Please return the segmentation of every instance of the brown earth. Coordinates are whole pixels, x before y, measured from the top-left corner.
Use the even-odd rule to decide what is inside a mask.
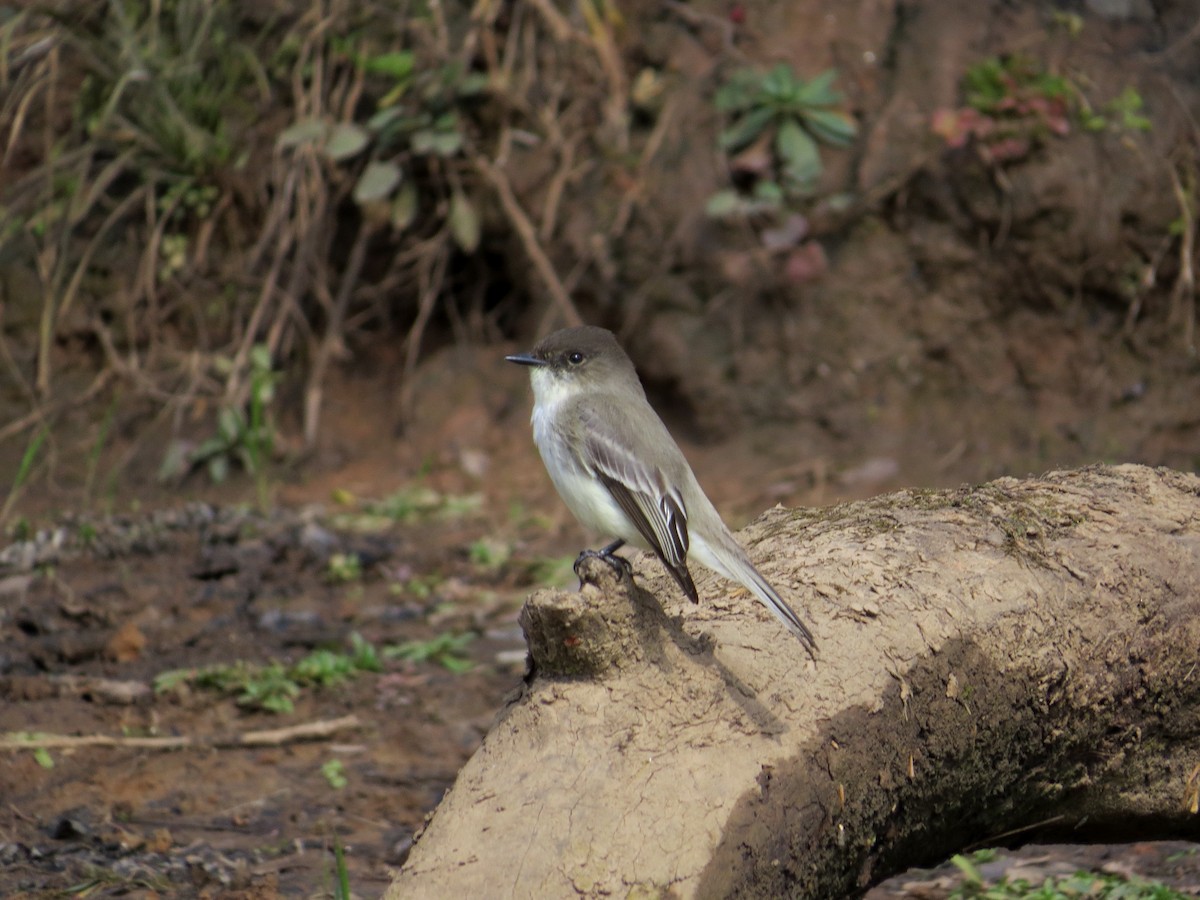
[[[1031,5],[864,2],[836,6],[748,3],[738,51],[750,61],[789,59],[808,74],[837,63],[864,131],[856,150],[831,154],[822,193],[850,191],[865,200],[847,216],[817,209],[811,218],[829,271],[802,281],[752,235],[713,224],[700,214],[706,192],[725,178],[712,154],[712,68],[733,18],[724,8],[630,23],[622,54],[668,73],[679,96],[666,149],[632,188],[598,164],[568,179],[556,246],[561,272],[579,264],[574,297],[587,318],[620,328],[658,404],[719,508],[737,525],[772,505],[824,505],[905,486],[939,487],[1098,461],[1133,461],[1194,471],[1200,463],[1200,365],[1184,334],[1189,303],[1179,261],[1195,251],[1170,237],[1180,210],[1170,173],[1195,173],[1196,74],[1200,69],[1192,4],[1131,4],[1128,17],[1085,16],[1084,32],[1073,40]],[[234,503],[254,504],[257,488],[243,474],[216,488],[199,473],[169,488],[154,478],[169,437],[206,435],[212,409],[201,404],[169,424],[135,401],[119,402],[110,433],[101,402],[65,411],[3,524],[65,525],[67,535],[95,546],[4,569],[0,600],[0,731],[196,739],[188,750],[90,746],[51,750],[47,768],[28,750],[0,754],[0,885],[6,895],[53,896],[83,884],[86,896],[327,896],[334,881],[334,838],[345,847],[351,886],[360,897],[382,891],[419,826],[523,675],[516,612],[531,587],[553,578],[587,541],[553,493],[529,442],[525,377],[499,360],[513,346],[468,347],[441,321],[431,328],[412,415],[402,416],[399,341],[364,339],[328,381],[320,444],[308,455],[299,452],[299,394],[285,387],[278,406],[286,445],[266,484],[274,514],[231,513]],[[1146,97],[1156,126],[1149,135],[1072,133],[1009,169],[994,171],[929,139],[927,115],[956,101],[961,72],[976,58],[1028,47],[1077,75],[1096,97],[1112,97],[1133,80]],[[253,712],[211,692],[145,693],[159,673],[217,662],[295,660],[322,646],[342,650],[353,631],[379,646],[469,632],[472,671],[456,675],[434,662],[395,663],[337,686],[305,690],[289,715]],[[1134,845],[1126,849],[1033,850],[1045,872],[1065,858],[1168,878],[1190,891],[1199,883],[1193,846]],[[444,503],[364,535],[361,503],[420,487],[479,504]],[[252,748],[229,746],[244,732],[338,720],[353,712],[359,725],[323,739]],[[513,160],[513,185],[523,198],[545,185],[554,165],[533,155]],[[641,202],[625,234],[597,229],[600,218],[625,190]],[[875,888],[871,896],[946,896],[946,874],[909,876],[934,885]],[[345,584],[327,577],[332,553],[358,553],[364,576]],[[89,356],[73,345],[58,348],[63,379],[84,382]],[[142,521],[147,509],[168,511],[134,540],[103,517]],[[0,472],[15,473],[26,443],[0,443]],[[32,357],[30,334],[15,333],[5,322],[18,366]],[[5,389],[5,419],[22,415],[20,391]],[[335,788],[320,768],[339,760],[347,783]],[[509,240],[508,266],[527,267],[521,249]],[[178,510],[192,500],[216,503],[216,512]],[[1019,840],[1019,836],[967,835],[964,842]],[[520,315],[531,338],[537,310]],[[513,281],[536,295],[531,274]]]

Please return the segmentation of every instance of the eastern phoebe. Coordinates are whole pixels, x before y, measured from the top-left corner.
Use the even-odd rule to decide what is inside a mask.
[[[813,653],[816,645],[809,630],[753,565],[703,491],[678,446],[648,402],[633,365],[611,332],[592,325],[556,331],[527,353],[507,356],[506,360],[530,367],[534,401],[532,424],[535,442],[553,483],[570,510],[585,527],[617,539],[599,553],[611,561],[615,550],[626,543],[653,551],[693,603],[699,596],[687,566],[689,555],[709,569],[746,587]]]

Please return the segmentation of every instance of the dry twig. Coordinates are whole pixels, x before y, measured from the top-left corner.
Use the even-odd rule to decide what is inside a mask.
[[[477,169],[493,187],[505,213],[521,241],[534,266],[568,325],[573,326],[582,324],[583,320],[558,276],[550,260],[538,241],[535,227],[516,199],[506,175],[489,160],[483,157],[477,157],[474,162]]]
[[[14,732],[0,733],[0,750],[63,749],[85,747],[109,747],[165,750],[186,749],[232,749],[248,747],[277,746],[303,741],[327,739],[339,733],[360,728],[362,723],[354,714],[335,719],[315,721],[278,729],[245,732],[226,736],[170,736],[154,737],[93,734],[89,735],[67,735],[32,732]]]

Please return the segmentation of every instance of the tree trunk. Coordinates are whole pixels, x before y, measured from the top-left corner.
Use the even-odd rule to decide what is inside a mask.
[[[1200,477],[1130,465],[1058,472],[1033,480],[1006,479],[951,491],[909,491],[826,509],[773,509],[740,536],[763,573],[813,626],[820,650],[816,663],[747,593],[703,572],[700,606],[689,604],[649,556],[638,561],[638,588],[600,563],[581,592],[538,591],[520,614],[532,652],[533,678],[502,715],[442,802],[386,897],[726,897],[843,897],[908,866],[940,859],[963,846],[1042,823],[1076,835],[1198,834],[1200,748]]]

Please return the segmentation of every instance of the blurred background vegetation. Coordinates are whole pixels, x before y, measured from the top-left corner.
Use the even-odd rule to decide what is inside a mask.
[[[1108,345],[1134,349],[1108,393],[1145,391],[1135,358],[1164,352],[1179,386],[1195,386],[1196,55],[1187,3],[1161,3],[1153,14],[1091,14],[1090,7],[991,4],[974,19],[924,9],[832,18],[804,4],[781,11],[768,4],[623,6],[610,0],[504,2],[295,0],[250,5],[227,0],[63,0],[0,6],[0,360],[7,387],[0,440],[35,445],[65,409],[136,402],[177,435],[161,456],[164,479],[201,468],[219,480],[233,463],[254,471],[275,451],[279,391],[285,391],[302,448],[318,441],[329,371],[380,340],[401,345],[397,420],[409,415],[414,371],[428,346],[517,338],[586,318],[618,329],[651,382],[667,391],[703,433],[728,433],[740,420],[815,421],[836,436],[840,409],[867,393],[928,387],[932,375],[985,387],[999,357],[1015,384],[1039,379],[1019,350],[976,348],[1030,310],[1077,328],[1101,322]],[[1130,449],[1128,456],[1186,465],[1186,455]],[[198,416],[209,423],[202,435],[180,436]],[[1137,51],[1114,67],[1113,46]]]

